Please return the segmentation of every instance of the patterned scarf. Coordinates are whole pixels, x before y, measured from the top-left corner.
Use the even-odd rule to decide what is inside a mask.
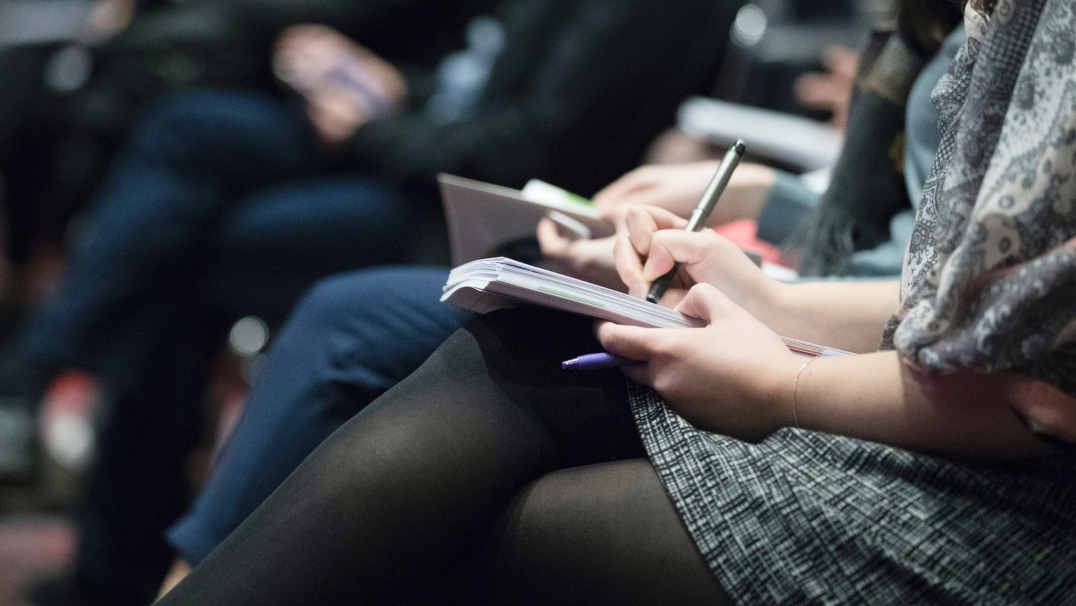
[[[1076,136],[1076,0],[999,0],[988,22],[971,8],[966,15],[967,42],[932,95],[940,114],[942,142],[924,192],[902,277],[900,306],[887,327],[882,349],[895,349],[920,369],[950,372],[966,368],[982,372],[1015,369],[1076,396]]]

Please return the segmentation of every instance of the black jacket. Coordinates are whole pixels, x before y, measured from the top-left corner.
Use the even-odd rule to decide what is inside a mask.
[[[637,164],[650,140],[663,128],[673,123],[676,107],[688,95],[706,91],[714,81],[733,18],[742,2],[736,0],[512,0],[503,2],[499,10],[507,31],[507,43],[473,119],[439,126],[418,111],[378,119],[361,127],[350,143],[356,157],[379,174],[399,183],[429,185],[437,172],[446,172],[515,187],[534,176],[588,196]]]

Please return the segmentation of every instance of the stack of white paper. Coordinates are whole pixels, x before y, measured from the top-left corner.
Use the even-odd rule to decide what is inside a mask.
[[[697,328],[705,326],[706,322],[613,290],[502,257],[473,261],[452,270],[443,291],[442,301],[480,313],[529,304],[539,305],[611,321],[619,324],[658,328]],[[798,355],[811,357],[818,356],[851,355],[847,352],[792,339],[782,338],[790,350]]]

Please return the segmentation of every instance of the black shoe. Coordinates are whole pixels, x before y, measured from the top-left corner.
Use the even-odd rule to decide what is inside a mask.
[[[37,437],[36,422],[30,403],[23,397],[0,397],[0,484],[30,484],[37,478],[39,459],[39,447]]]

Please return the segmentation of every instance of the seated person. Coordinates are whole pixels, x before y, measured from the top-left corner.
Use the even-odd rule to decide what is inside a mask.
[[[184,458],[199,438],[203,379],[230,320],[253,312],[276,322],[317,278],[356,267],[404,260],[417,218],[433,194],[435,174],[442,170],[514,186],[534,174],[588,194],[634,165],[649,140],[667,124],[681,98],[704,89],[712,80],[737,6],[731,2],[631,0],[558,0],[540,5],[512,0],[498,4],[505,45],[496,58],[486,55],[488,80],[451,106],[424,104],[417,85],[398,70],[334,31],[310,26],[288,30],[281,40],[276,65],[304,100],[300,108],[275,97],[235,91],[199,90],[169,96],[146,115],[88,219],[61,291],[25,327],[5,361],[0,409],[0,475],[27,475],[32,468],[32,416],[37,396],[56,368],[71,365],[94,371],[117,396],[80,517],[79,579],[87,584],[125,588],[108,603],[138,602],[132,596],[156,589],[170,559],[161,531],[182,512],[187,492]],[[314,63],[313,77],[307,79],[303,61],[327,54],[339,58],[339,70]],[[366,105],[340,104],[358,93]]]
[[[706,328],[666,330],[615,325],[545,310],[508,310],[483,316],[456,333],[415,372],[337,430],[241,525],[159,604],[421,603],[432,596],[449,603],[561,604],[746,603],[1065,603],[1075,591],[1076,456],[1058,447],[1076,444],[1076,383],[1071,366],[1076,206],[1040,201],[1076,199],[1076,182],[1063,178],[1076,112],[1067,97],[1076,62],[1058,59],[1055,49],[1070,42],[1076,17],[1061,0],[1006,5],[985,28],[972,11],[967,44],[937,89],[943,120],[942,141],[917,218],[917,229],[936,237],[912,242],[902,282],[781,284],[768,279],[730,243],[711,233],[686,233],[683,220],[662,209],[632,208],[618,246],[618,272],[635,294],[678,261],[684,264],[671,297],[682,312],[708,320]],[[639,361],[618,371],[564,372],[558,362],[600,348]],[[803,360],[787,350],[778,334],[843,348],[861,355]],[[1021,97],[1021,85],[1033,86],[1034,98]]]
[[[317,3],[288,0],[75,0],[32,0],[18,3],[0,2],[0,21],[6,25],[0,39],[0,131],[0,180],[3,184],[4,224],[0,252],[0,296],[10,297],[21,306],[35,305],[54,287],[67,248],[70,219],[83,213],[141,114],[166,92],[208,86],[231,87],[272,93],[279,89],[268,66],[273,37],[291,24],[310,22],[330,24],[418,78],[434,69],[443,55],[458,49],[467,20],[492,10],[497,0],[463,0],[448,3],[425,0],[325,0]],[[9,285],[4,260],[12,262],[14,282]]]
[[[446,269],[414,267],[366,270],[329,278],[310,290],[277,337],[265,368],[249,396],[244,414],[217,461],[213,473],[189,513],[169,531],[169,540],[178,552],[177,576],[181,576],[186,564],[197,564],[249,515],[324,438],[382,393],[415,370],[439,344],[473,315],[438,302],[448,273]],[[656,204],[682,216],[689,215],[717,165],[706,162],[682,166],[652,166],[633,171],[595,195],[595,203],[611,218],[621,217],[629,205]],[[760,231],[787,238],[810,212],[809,204],[789,211],[792,185],[774,188],[774,170],[760,165],[744,164],[737,171],[711,219],[711,226],[742,218],[760,218]],[[550,221],[543,221],[537,232],[545,256],[577,276],[612,288],[626,288],[614,268],[612,238],[592,241],[563,239]],[[945,47],[920,75],[908,104],[909,124],[930,116],[929,94],[963,41],[962,29],[951,36]],[[935,121],[934,131],[908,128],[913,139],[906,149],[931,148],[939,138]],[[922,189],[922,181],[909,185],[909,190]]]

